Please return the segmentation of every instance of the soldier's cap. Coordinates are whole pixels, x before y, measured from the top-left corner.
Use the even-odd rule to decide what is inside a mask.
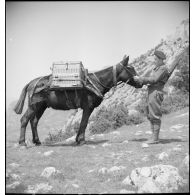
[[[157,50],[154,52],[154,55],[163,60],[167,59],[166,58],[166,55],[161,51]]]

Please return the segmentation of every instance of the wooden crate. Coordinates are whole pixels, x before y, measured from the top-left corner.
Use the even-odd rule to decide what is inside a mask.
[[[85,79],[85,70],[81,61],[71,61],[67,62],[57,62],[53,63],[52,72],[52,77],[51,88],[81,88],[83,87],[83,83]]]

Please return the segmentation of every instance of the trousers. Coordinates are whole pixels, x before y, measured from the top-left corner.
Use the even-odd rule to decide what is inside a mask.
[[[151,90],[153,91],[148,91],[147,103],[146,112],[148,120],[152,122],[153,123],[161,123],[161,119],[162,115],[161,107],[164,97],[164,93],[162,91],[156,90]]]

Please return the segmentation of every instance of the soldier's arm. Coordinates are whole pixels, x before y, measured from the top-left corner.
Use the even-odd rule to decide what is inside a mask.
[[[151,66],[145,70],[140,76],[143,77],[149,77],[149,76],[151,73],[153,69],[153,66]]]
[[[140,80],[143,84],[143,85],[148,84],[152,84],[156,83],[162,79],[162,78],[168,74],[168,72],[166,68],[159,68],[159,69],[153,76],[147,77],[143,76],[143,78],[141,75]]]

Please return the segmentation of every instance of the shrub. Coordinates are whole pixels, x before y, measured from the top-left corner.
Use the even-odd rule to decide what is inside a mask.
[[[49,131],[48,135],[49,136],[45,138],[44,143],[46,143],[46,144],[58,142],[64,140],[68,138],[66,134],[63,133],[61,129],[57,131],[55,132],[57,133],[50,133]]]
[[[139,112],[136,112],[128,116],[126,123],[128,125],[140,124],[140,123],[144,122],[144,115]]]
[[[162,112],[163,114],[167,114],[171,112],[176,111],[189,106],[189,93],[185,93],[180,90],[178,90],[178,91],[174,93],[169,95],[170,96],[165,96],[165,98],[162,104]]]
[[[80,125],[77,121],[74,125],[70,126],[67,127],[66,131],[62,131],[62,129],[58,130],[54,133],[50,133],[50,131],[47,138],[46,136],[46,140],[45,138],[44,143],[48,144],[51,143],[59,142],[65,140],[70,137],[74,135],[75,135],[76,132],[78,132],[79,126]]]
[[[184,92],[180,90],[175,90],[177,91],[172,94],[171,94],[168,96],[165,95],[164,98],[161,108],[163,114],[168,114],[168,113],[176,111],[189,106],[189,93],[187,92],[184,93]],[[136,108],[135,109],[145,116],[146,116],[146,108],[147,106],[146,95],[142,97],[142,100],[140,104],[136,106]]]
[[[170,85],[174,86],[175,88],[180,90],[184,92],[189,92],[189,49],[190,48],[186,49],[186,51],[182,54],[181,59],[179,62],[179,64],[176,69],[179,71],[177,72],[176,72],[175,76],[169,81]]]
[[[143,122],[143,116],[138,112],[134,113],[129,116],[127,107],[122,103],[121,104],[112,106],[108,110],[106,107],[102,107],[97,113],[95,117],[91,120],[94,122],[90,125],[89,130],[92,134],[97,133],[102,133],[108,131],[112,129],[116,129],[124,125],[137,124]]]
[[[89,129],[90,133],[95,134],[102,133],[110,129],[112,126],[111,122],[107,119],[100,117],[98,117],[97,120],[96,120],[90,125]]]

